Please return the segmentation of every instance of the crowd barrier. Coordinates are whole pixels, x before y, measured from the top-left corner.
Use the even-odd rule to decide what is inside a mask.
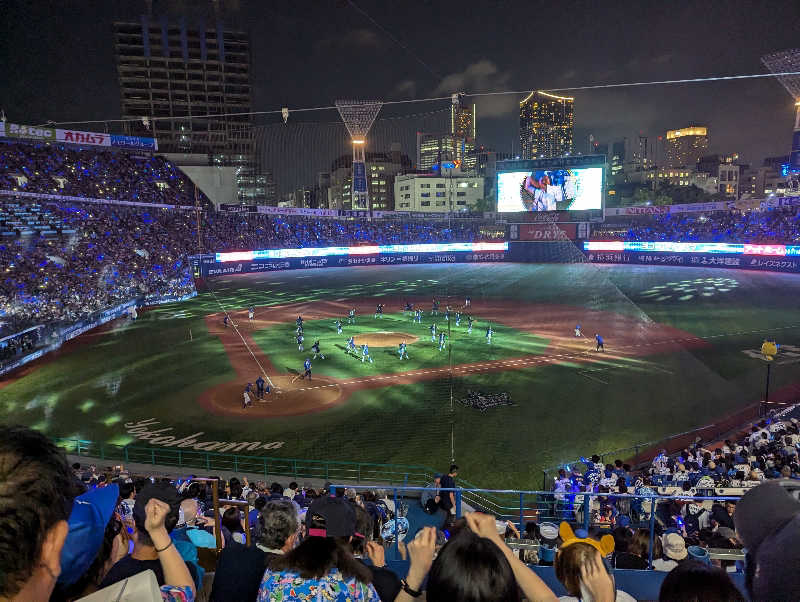
[[[602,493],[559,493],[550,491],[520,490],[499,490],[455,487],[438,489],[439,494],[454,493],[456,518],[461,517],[465,510],[479,511],[494,515],[498,520],[498,528],[506,529],[501,525],[507,521],[514,524],[520,534],[525,533],[527,523],[553,523],[557,525],[562,521],[581,526],[585,529],[597,528],[611,532],[613,526],[610,522],[598,521],[596,511],[602,503],[612,502],[619,506],[622,500],[627,500],[630,509],[629,516],[631,528],[643,528],[648,530],[650,539],[648,565],[652,568],[654,543],[657,532],[675,527],[667,524],[670,519],[666,514],[666,505],[662,508],[659,503],[679,499],[691,500],[701,505],[710,512],[714,503],[721,503],[727,500],[738,501],[741,496],[727,496],[713,495],[713,490],[698,490],[694,494],[678,495],[643,495]],[[414,498],[409,503],[421,503],[417,500],[426,491],[431,491],[432,487],[390,486],[385,488],[396,508],[400,507],[399,503],[407,498]],[[331,487],[332,494],[341,489],[367,490],[375,487],[339,483]],[[400,538],[399,521],[394,521],[395,541]],[[731,551],[731,556],[743,559],[743,555]],[[538,541],[539,547],[551,545],[546,542]]]
[[[147,296],[134,299],[108,309],[96,312],[88,317],[67,325],[52,325],[39,327],[38,347],[31,352],[21,357],[5,362],[0,362],[0,376],[11,372],[60,348],[64,343],[108,322],[124,315],[134,306],[139,307],[185,301],[197,295],[196,290],[191,293],[180,296],[175,295],[165,296]],[[3,338],[3,340],[19,336],[33,329],[29,328],[24,331]]]

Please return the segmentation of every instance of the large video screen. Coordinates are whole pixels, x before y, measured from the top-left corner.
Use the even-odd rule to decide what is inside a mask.
[[[602,209],[603,167],[598,167],[565,169],[540,169],[529,171],[499,172],[497,197],[498,203],[498,212],[520,212],[531,211],[535,212],[563,210],[572,211]]]

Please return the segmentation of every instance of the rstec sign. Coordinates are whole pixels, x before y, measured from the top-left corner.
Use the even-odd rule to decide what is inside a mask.
[[[8,123],[5,129],[5,135],[9,137],[18,138],[22,138],[46,141],[53,141],[57,140],[56,134],[56,130],[52,128],[47,128]]]

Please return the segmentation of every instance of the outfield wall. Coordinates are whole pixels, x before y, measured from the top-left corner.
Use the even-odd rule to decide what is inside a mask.
[[[633,264],[642,265],[672,265],[694,267],[707,267],[800,273],[800,246],[788,245],[770,245],[735,243],[710,243],[619,241],[584,241],[582,245],[586,260],[593,263]]]
[[[316,268],[404,264],[496,262],[508,260],[508,242],[480,242],[476,243],[452,243],[305,248],[263,250],[195,255],[189,258],[196,277],[203,278],[225,275]]]

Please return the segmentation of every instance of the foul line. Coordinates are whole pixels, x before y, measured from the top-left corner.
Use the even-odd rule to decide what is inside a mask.
[[[277,389],[262,365],[257,358],[240,332],[236,323],[235,323],[226,309],[218,299],[215,292],[211,286],[208,287],[215,300],[231,323],[236,333],[239,337],[247,350],[250,354],[254,361],[259,367],[260,371],[265,377],[272,389]]]

